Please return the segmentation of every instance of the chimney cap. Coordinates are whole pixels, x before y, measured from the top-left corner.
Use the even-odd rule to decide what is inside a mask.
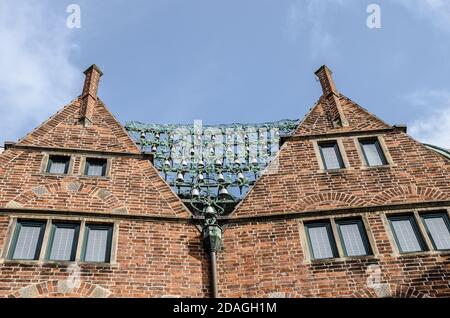
[[[99,74],[100,77],[101,75],[102,77],[103,73],[100,69],[96,64],[92,64],[91,66],[87,68],[84,72],[84,74],[86,74],[92,70],[96,70]]]
[[[315,71],[315,75],[317,75],[324,70],[330,71],[328,72],[331,74],[333,73],[330,68],[326,65],[324,64]]]

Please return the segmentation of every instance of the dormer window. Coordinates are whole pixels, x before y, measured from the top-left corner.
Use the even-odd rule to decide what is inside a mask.
[[[54,155],[50,155],[49,158],[46,171],[47,173],[56,174],[67,174],[69,169],[70,157],[68,156]]]
[[[372,138],[370,139],[363,139],[359,141],[366,165],[370,167],[373,166],[380,166],[387,165],[388,163],[384,153],[381,147],[380,143],[377,138]]]
[[[317,145],[319,145],[320,153],[325,170],[332,170],[341,169],[345,168],[344,164],[339,148],[337,141],[328,141],[326,142],[322,142]]]
[[[86,158],[85,173],[83,173],[87,176],[92,176],[101,177],[106,176],[107,164],[107,159],[101,158]]]

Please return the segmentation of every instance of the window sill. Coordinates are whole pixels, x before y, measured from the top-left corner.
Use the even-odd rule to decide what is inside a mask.
[[[401,258],[405,258],[423,256],[438,256],[442,255],[443,256],[450,255],[450,250],[433,250],[429,251],[414,252],[408,253],[397,253],[393,254],[394,257]]]
[[[110,268],[118,266],[116,262],[107,263],[103,262],[91,262],[77,261],[79,262],[73,261],[66,261],[44,260],[18,260],[4,259],[0,260],[0,264],[21,265],[28,265],[41,266],[52,265],[69,266],[75,264],[81,266],[102,267],[106,267]]]
[[[81,179],[88,179],[105,180],[109,180],[112,178],[109,176],[92,176],[82,175],[77,176]]]
[[[346,168],[339,168],[341,169],[336,169],[322,170],[322,169],[317,171],[318,173],[327,174],[338,174],[346,172],[352,169]]]
[[[321,259],[311,259],[306,261],[306,263],[313,265],[323,264],[327,264],[331,263],[340,262],[357,261],[361,260],[365,261],[369,261],[373,260],[374,261],[378,261],[379,257],[372,255],[363,255],[361,256],[351,256],[335,258]]]
[[[67,174],[51,173],[46,172],[42,172],[41,175],[45,177],[61,177],[74,176],[71,174],[67,173]]]
[[[363,166],[362,165],[361,170],[388,170],[392,168],[394,166],[392,165],[386,164],[388,165],[372,166]]]

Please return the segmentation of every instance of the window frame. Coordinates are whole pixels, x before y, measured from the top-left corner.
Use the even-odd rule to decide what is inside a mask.
[[[56,154],[49,154],[45,170],[45,173],[52,175],[68,175],[69,173],[72,158],[70,155]],[[51,168],[51,167],[54,162],[53,158],[67,158],[67,163],[66,161],[65,166],[64,173],[58,173],[50,172]]]
[[[42,220],[23,220],[19,219],[15,224],[15,226],[11,241],[7,255],[7,260],[18,261],[39,261],[42,250],[43,243],[47,222]],[[33,259],[14,258],[14,254],[16,249],[20,232],[24,224],[27,224],[32,226],[37,227],[36,225],[39,225],[40,229],[38,240],[36,244],[36,248],[35,253]]]
[[[342,154],[339,144],[338,140],[324,140],[320,141],[317,141],[317,144],[323,167],[325,171],[332,171],[339,170],[347,168],[346,167]],[[327,165],[323,151],[323,147],[327,146],[331,146],[332,144],[339,164],[339,168],[328,168]]]
[[[360,257],[373,256],[373,252],[363,220],[359,218],[347,218],[345,219],[341,219],[335,220],[339,237],[340,242],[344,256],[349,258],[356,257]],[[359,233],[363,243],[366,253],[361,255],[348,255],[347,249],[342,233],[341,229],[341,225],[349,225],[351,224],[357,224]]]
[[[339,253],[335,237],[334,236],[331,220],[322,220],[320,221],[311,221],[304,223],[309,252],[311,260],[316,261],[322,261],[334,259],[339,258]],[[309,229],[316,227],[325,227],[327,232],[328,239],[331,247],[332,257],[320,258],[316,258],[314,255],[314,250],[312,246],[310,234]]]
[[[433,250],[443,252],[450,251],[450,248],[444,249],[439,249],[437,248],[433,237],[425,221],[425,219],[430,218],[437,218],[441,217],[443,219],[446,226],[449,232],[450,232],[450,219],[447,213],[443,211],[435,211],[433,212],[429,212],[421,213],[420,216],[421,221],[428,237],[431,243]]]
[[[76,262],[76,257],[79,238],[80,233],[81,223],[72,222],[68,221],[60,221],[58,220],[54,222],[51,222],[50,227],[50,233],[47,244],[46,255],[45,260],[55,262]],[[74,237],[72,244],[70,258],[69,260],[64,260],[50,259],[51,255],[56,229],[59,226],[70,228],[75,228]]]
[[[86,223],[84,227],[83,242],[81,250],[80,259],[81,262],[90,263],[111,263],[112,250],[113,246],[114,224],[106,223],[94,223],[88,222],[90,223]],[[89,234],[91,227],[102,229],[107,229],[108,231],[106,253],[104,261],[94,261],[86,260],[86,255],[87,245],[89,237]]]
[[[397,249],[400,254],[408,254],[421,253],[429,251],[428,247],[415,217],[414,214],[401,214],[399,215],[387,215],[387,217],[392,235],[394,239]],[[392,221],[407,220],[405,219],[409,220],[417,240],[422,250],[405,252],[402,248],[399,242],[396,231],[395,230]]]
[[[364,138],[358,138],[359,147],[363,157],[365,166],[368,167],[379,167],[388,166],[389,162],[381,143],[378,137],[366,137]],[[365,143],[374,143],[379,157],[382,163],[381,165],[371,165],[369,162],[364,146]]]
[[[107,158],[93,157],[86,157],[84,161],[84,168],[83,175],[87,177],[106,177],[108,174],[108,160]],[[88,161],[92,161],[103,161],[102,168],[102,175],[98,176],[99,175],[88,175],[89,167],[92,164]]]

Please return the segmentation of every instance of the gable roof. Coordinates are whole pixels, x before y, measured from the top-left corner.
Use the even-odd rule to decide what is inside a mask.
[[[69,148],[110,152],[119,152],[140,153],[140,150],[130,138],[122,126],[110,112],[101,100],[97,100],[95,104],[93,119],[96,124],[86,127],[81,126],[79,120],[80,119],[79,110],[81,106],[81,99],[79,98],[67,105],[23,138],[19,140],[18,145],[39,146],[43,146],[59,148]]]
[[[339,98],[344,115],[348,122],[348,126],[339,127],[335,127],[332,122],[328,118],[324,109],[324,104],[327,103],[327,99],[322,96],[309,112],[306,115],[299,125],[294,135],[298,136],[305,135],[311,135],[328,134],[355,131],[362,131],[384,129],[392,127],[344,95],[340,94]]]

